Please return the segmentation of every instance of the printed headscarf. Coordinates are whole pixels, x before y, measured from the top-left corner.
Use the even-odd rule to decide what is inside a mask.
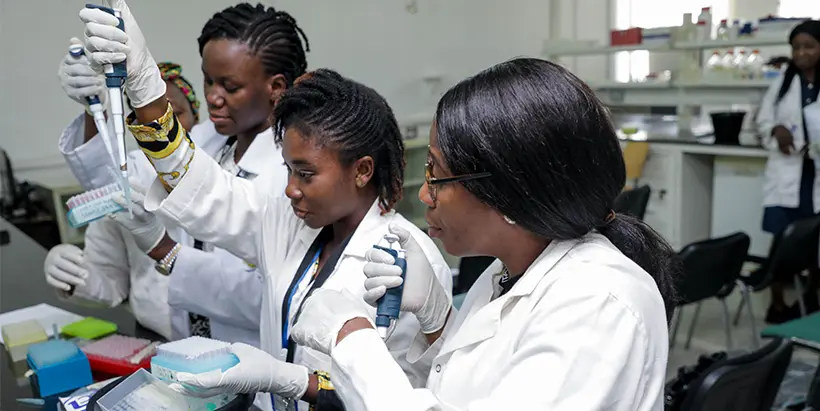
[[[195,122],[199,123],[199,115],[198,115],[200,103],[196,96],[194,89],[190,82],[182,76],[182,69],[180,65],[170,62],[160,62],[158,64],[163,80],[170,82],[179,88],[190,104],[193,114]]]

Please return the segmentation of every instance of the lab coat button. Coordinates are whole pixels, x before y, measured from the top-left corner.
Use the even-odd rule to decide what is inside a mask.
[[[437,364],[435,368],[436,372],[440,372],[441,370],[441,365],[439,364]]]

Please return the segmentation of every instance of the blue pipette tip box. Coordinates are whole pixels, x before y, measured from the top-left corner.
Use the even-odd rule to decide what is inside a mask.
[[[93,383],[90,366],[87,358],[79,348],[73,342],[62,340],[51,340],[28,347],[27,362],[32,371],[31,382],[35,394],[41,397],[45,397],[70,391]]]
[[[195,336],[161,345],[157,349],[157,354],[151,359],[151,370],[153,374],[162,379],[169,381],[176,381],[176,372],[182,372],[197,374],[218,370],[225,371],[239,363],[238,359],[230,350],[230,344],[220,341]]]

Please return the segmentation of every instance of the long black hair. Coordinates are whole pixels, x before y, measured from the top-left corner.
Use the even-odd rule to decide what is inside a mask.
[[[323,146],[328,146],[337,151],[341,162],[347,166],[363,156],[371,156],[375,162],[373,181],[376,186],[382,211],[387,212],[401,199],[405,165],[403,140],[394,113],[384,98],[371,88],[342,76],[337,72],[327,69],[320,69],[306,74],[297,80],[291,88],[285,91],[275,105],[273,116],[275,120],[275,142],[281,143],[286,128],[293,127]]]
[[[543,238],[554,240],[580,239],[595,229],[605,236],[623,253],[653,277],[664,299],[669,316],[676,302],[674,282],[681,269],[676,253],[655,231],[638,219],[620,213],[612,219],[614,201],[624,187],[626,180],[625,164],[619,142],[606,108],[585,83],[559,65],[541,59],[521,58],[496,65],[454,86],[440,100],[436,113],[436,128],[439,146],[447,166],[453,175],[488,172],[492,177],[462,182],[466,189],[481,201],[513,220],[521,227]]]
[[[282,74],[289,85],[307,70],[306,52],[309,48],[308,39],[293,17],[286,12],[259,4],[253,6],[248,3],[241,3],[216,13],[205,25],[198,40],[200,57],[206,44],[212,40],[223,39],[236,40],[247,45],[251,52],[259,58],[268,75]]]
[[[820,42],[820,21],[816,20],[808,20],[799,24],[790,32],[788,41],[790,45],[798,34],[808,34]],[[784,73],[784,78],[778,93],[776,103],[779,103],[788,91],[794,78],[798,73],[798,69],[794,64],[793,60],[789,59],[787,68]],[[820,60],[818,60],[817,67],[815,71],[815,77],[813,80],[813,84],[820,84]]]

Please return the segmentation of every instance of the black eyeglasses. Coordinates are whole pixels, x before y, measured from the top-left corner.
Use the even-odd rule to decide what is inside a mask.
[[[436,202],[436,196],[437,186],[443,184],[457,182],[461,182],[473,180],[490,177],[492,173],[486,172],[460,175],[458,176],[438,178],[432,177],[433,164],[429,161],[425,165],[425,180],[428,187],[428,191],[433,202]]]

